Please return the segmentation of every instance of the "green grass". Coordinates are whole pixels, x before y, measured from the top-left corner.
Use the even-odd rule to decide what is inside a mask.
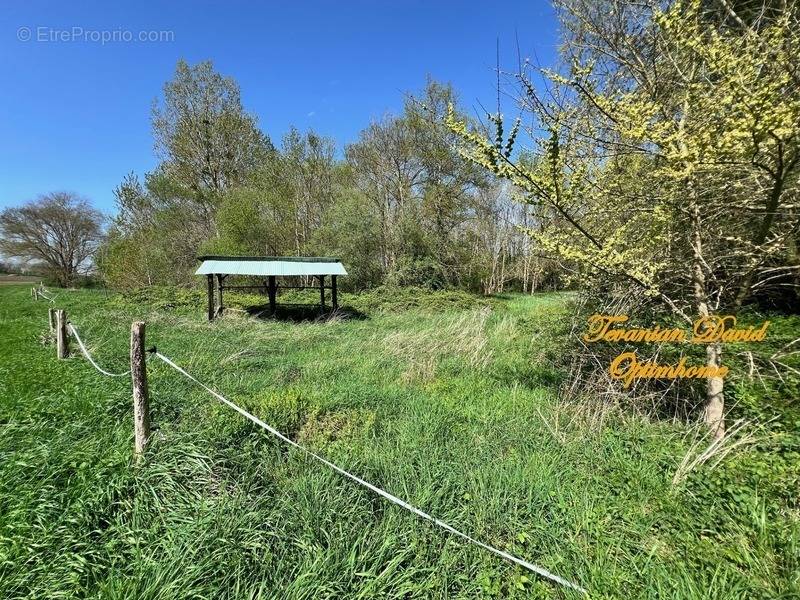
[[[255,321],[236,311],[211,324],[205,322],[200,295],[122,298],[89,291],[60,291],[56,303],[66,310],[102,367],[125,371],[131,320],[146,320],[148,342],[233,401],[334,462],[470,534],[585,586],[594,598],[788,598],[800,595],[797,489],[796,441],[781,433],[777,443],[742,447],[714,470],[703,464],[676,487],[671,479],[693,439],[694,428],[609,411],[601,427],[582,405],[555,401],[561,375],[553,362],[563,340],[568,295],[517,296],[469,305],[462,296],[403,302],[403,311],[369,297],[362,309],[369,318],[323,322]],[[134,466],[130,381],[100,376],[79,354],[59,362],[47,337],[46,302],[32,302],[27,288],[0,288],[0,598],[379,598],[580,597],[460,540],[380,498],[282,444],[155,359],[148,365],[154,436],[143,461]],[[754,478],[737,494],[741,474]]]

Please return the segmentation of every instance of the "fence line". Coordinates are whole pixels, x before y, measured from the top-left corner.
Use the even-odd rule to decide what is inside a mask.
[[[123,373],[112,373],[103,369],[95,362],[86,348],[75,327],[70,321],[67,325],[74,336],[82,352],[89,362],[93,365],[96,370],[105,375],[111,377],[121,377],[129,375],[131,371],[129,370]]]
[[[165,356],[153,349],[154,355],[171,367],[207,391],[218,400],[289,445],[294,447],[362,486],[391,502],[459,537],[466,541],[518,565],[540,576],[585,594],[587,593],[585,589],[545,569],[478,540],[456,529],[447,523],[426,513],[420,509],[347,471],[294,441],[244,409],[238,406],[198,380]]]
[[[45,286],[40,286],[39,290],[38,288],[38,293],[51,303],[55,303],[55,299],[57,298],[58,294],[57,294],[53,296],[49,296],[44,287]]]
[[[229,400],[194,377],[167,357],[152,348],[149,352],[196,384],[203,388],[218,400],[279,439],[329,467],[335,471],[398,506],[477,546],[543,577],[568,588],[587,594],[585,589],[543,568],[476,539],[386,491],[347,471],[294,441],[249,412]],[[112,373],[103,369],[95,362],[86,348],[74,325],[68,321],[68,326],[84,355],[94,368],[104,375],[112,377],[122,377],[131,374],[130,370],[123,373]]]

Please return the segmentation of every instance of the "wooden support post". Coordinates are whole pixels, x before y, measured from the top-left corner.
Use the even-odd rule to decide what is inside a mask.
[[[223,279],[223,275],[217,273],[216,277],[217,285],[216,283],[217,295],[217,313],[221,316],[224,309],[223,300],[223,284],[222,286]]]
[[[331,275],[331,298],[333,309],[336,310],[338,309],[337,280],[337,275]]]
[[[130,353],[130,360],[133,396],[135,445],[135,454],[137,458],[141,455],[150,436],[150,425],[149,402],[145,356],[145,322],[133,322],[131,330]]]
[[[34,301],[38,301],[39,297],[39,295],[38,291],[36,287],[33,287],[32,290],[32,296],[34,300]]]
[[[276,276],[268,276],[268,291],[270,311],[274,316],[276,309]]]
[[[214,290],[213,275],[209,274],[207,276],[208,306],[208,320],[211,321],[214,319]]]
[[[48,308],[48,315],[49,329],[51,333],[55,332],[56,328],[56,309],[52,308]]]
[[[59,308],[56,312],[56,324],[57,346],[57,357],[60,359],[64,359],[68,357],[69,353],[69,343],[67,329],[67,317],[65,311]]]
[[[319,276],[320,286],[320,296],[321,308],[324,312],[325,308],[325,289],[324,284],[325,278],[324,274]]]

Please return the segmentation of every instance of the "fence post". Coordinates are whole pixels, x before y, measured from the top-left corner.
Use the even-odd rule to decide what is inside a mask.
[[[34,301],[38,301],[38,292],[36,288],[32,286],[31,290],[31,294]]]
[[[208,321],[213,321],[215,314],[214,286],[213,275],[208,273],[207,278],[208,307]]]
[[[67,330],[67,321],[66,312],[62,309],[56,309],[56,326],[57,348],[57,357],[60,359],[64,359],[68,357],[69,353],[69,340]]]
[[[276,278],[274,275],[268,277],[268,294],[269,298],[270,314],[274,315],[276,311]]]
[[[140,457],[150,436],[150,425],[149,402],[146,367],[145,360],[145,322],[134,322],[131,327],[130,358],[133,396],[135,441],[135,456]]]
[[[56,328],[56,316],[55,312],[56,312],[54,308],[48,308],[48,315],[49,329],[51,333],[55,332]]]
[[[224,310],[223,297],[223,289],[224,287],[223,282],[225,276],[221,274],[216,274],[216,284],[217,300],[217,304],[216,315],[222,316]]]

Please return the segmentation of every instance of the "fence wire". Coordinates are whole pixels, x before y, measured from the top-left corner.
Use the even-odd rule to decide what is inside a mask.
[[[112,373],[103,369],[95,362],[85,346],[73,324],[71,322],[67,325],[75,338],[82,352],[87,359],[94,367],[98,371],[104,375],[111,377],[122,377],[130,374],[130,370],[126,371],[123,373]]]
[[[153,354],[166,364],[186,377],[204,389],[221,402],[281,440],[292,446],[351,480],[393,503],[453,534],[477,546],[524,568],[540,576],[564,586],[586,594],[585,589],[545,569],[478,540],[458,530],[447,523],[430,515],[418,508],[380,488],[352,474],[287,437],[244,409],[238,406],[198,380],[167,357],[156,351]]]

